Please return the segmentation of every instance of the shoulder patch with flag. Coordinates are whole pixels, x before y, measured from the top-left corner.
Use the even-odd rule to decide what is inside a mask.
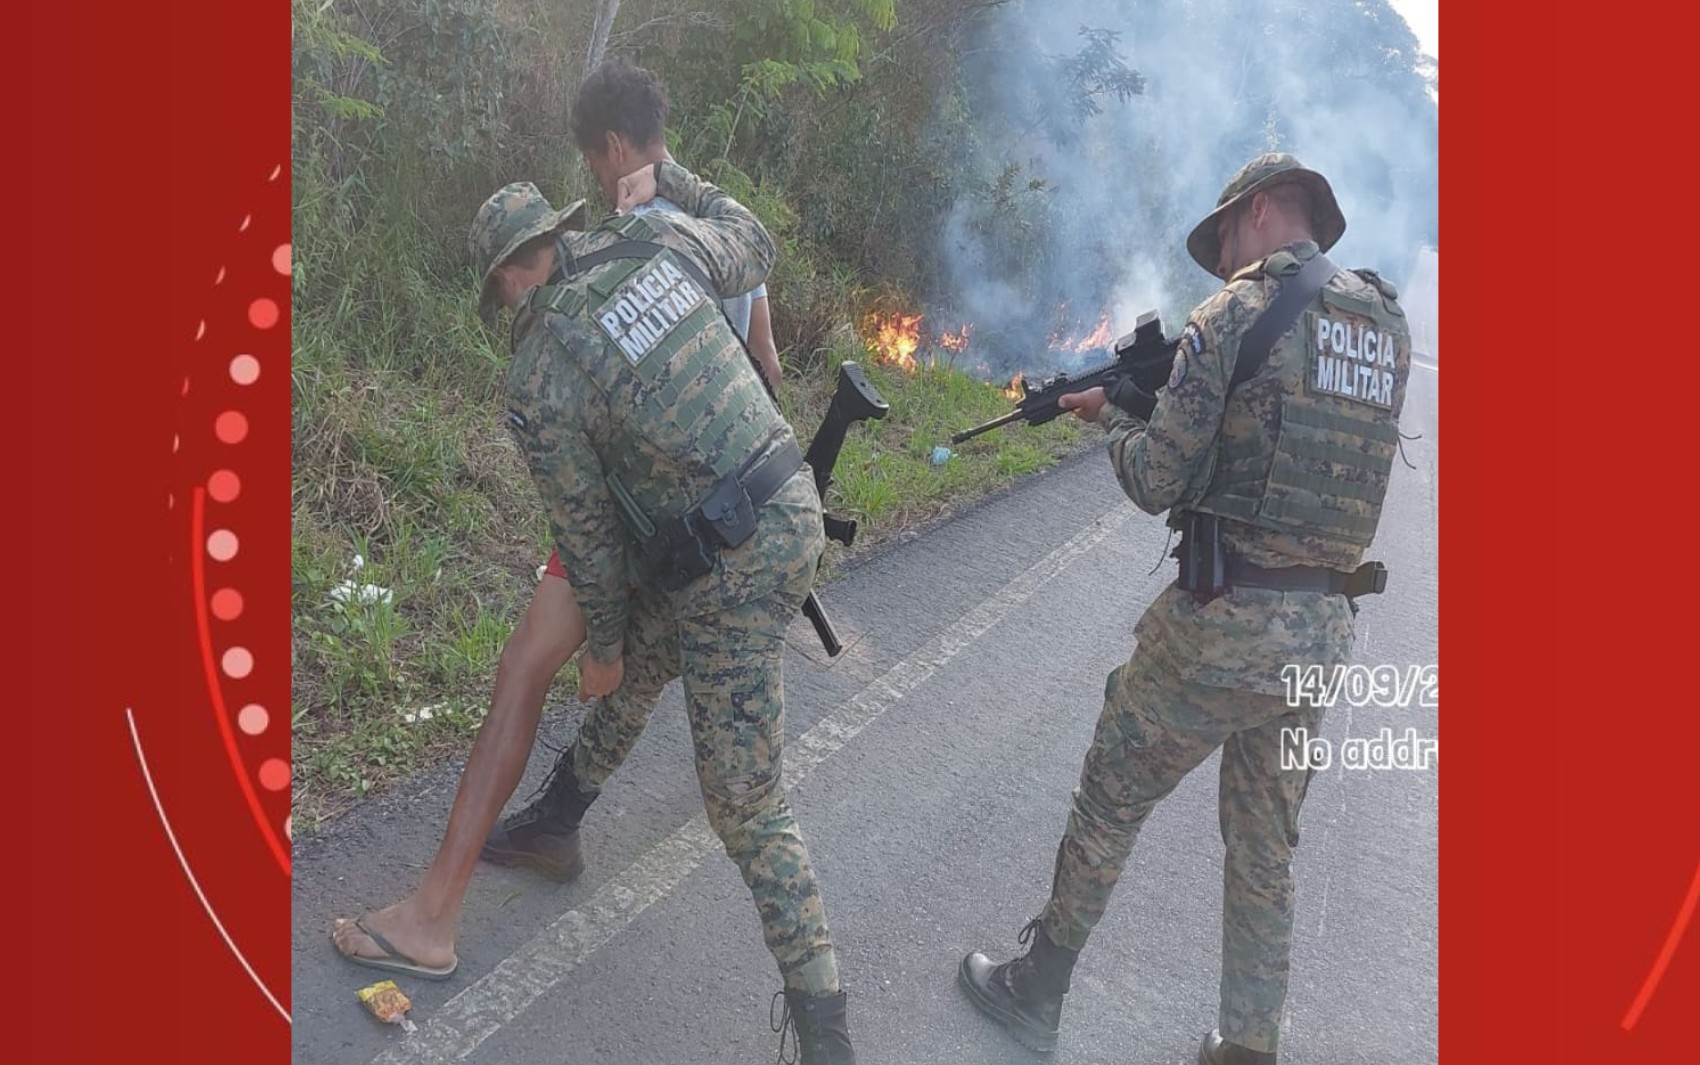
[[[1188,372],[1188,356],[1202,353],[1204,345],[1202,334],[1196,324],[1189,322],[1185,328],[1177,348],[1170,376],[1166,388],[1174,389],[1185,380]]]

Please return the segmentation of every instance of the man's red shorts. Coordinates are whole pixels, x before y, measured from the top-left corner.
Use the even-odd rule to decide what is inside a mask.
[[[570,579],[559,558],[558,548],[552,552],[545,569],[546,575],[564,579]]]

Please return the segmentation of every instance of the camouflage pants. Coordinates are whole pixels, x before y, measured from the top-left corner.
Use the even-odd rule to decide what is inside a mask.
[[[836,965],[822,899],[799,826],[787,802],[781,778],[784,725],[782,666],[784,633],[808,587],[806,582],[719,612],[696,617],[674,617],[661,602],[641,601],[634,605],[624,653],[624,680],[615,693],[592,702],[570,751],[576,778],[586,795],[595,794],[628,755],[642,733],[665,685],[675,676],[682,678],[699,782],[709,823],[742,873],[757,908],[767,945],[788,987],[825,995],[838,990]]]
[[[1219,1027],[1225,1039],[1256,1050],[1275,1051],[1286,993],[1295,898],[1289,863],[1299,838],[1299,814],[1309,781],[1309,771],[1281,769],[1281,733],[1284,728],[1320,729],[1321,710],[1288,706],[1284,697],[1247,693],[1186,682],[1138,650],[1130,661],[1109,674],[1102,714],[1085,760],[1058,854],[1051,898],[1042,917],[1052,942],[1078,951],[1099,921],[1140,830],[1151,810],[1218,747],[1222,748],[1219,788],[1219,822],[1225,849]]]

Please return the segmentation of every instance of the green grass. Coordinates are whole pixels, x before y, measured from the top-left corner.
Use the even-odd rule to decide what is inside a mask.
[[[859,424],[847,440],[834,473],[834,484],[826,501],[828,510],[861,523],[855,551],[873,550],[894,537],[944,517],[1095,442],[1098,433],[1064,418],[1036,428],[1018,424],[992,431],[955,446],[950,435],[1009,412],[1013,404],[1000,388],[943,366],[923,366],[913,374],[879,362],[849,337],[837,341],[820,375],[806,387],[802,402],[785,402],[788,415],[805,438],[816,430],[840,361],[855,359],[891,406],[886,419]],[[951,452],[942,464],[934,465],[931,457],[938,446]],[[844,554],[836,545],[829,550],[829,561]]]

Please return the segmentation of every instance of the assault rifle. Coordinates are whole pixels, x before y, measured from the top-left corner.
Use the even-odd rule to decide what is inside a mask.
[[[1110,402],[1148,420],[1156,404],[1156,394],[1169,379],[1179,338],[1164,337],[1157,311],[1148,311],[1138,317],[1134,331],[1115,342],[1113,361],[1072,374],[1060,372],[1035,388],[1022,379],[1023,397],[1012,412],[950,437],[956,444],[1009,423],[1024,421],[1031,426],[1045,423],[1066,413],[1058,402],[1062,396],[1083,392],[1095,387],[1104,387]]]
[[[836,388],[830,406],[805,455],[805,461],[813,471],[817,491],[824,503],[831,480],[831,475],[849,428],[859,421],[884,419],[889,409],[888,404],[855,363],[849,361],[840,364]],[[812,590],[803,604],[803,611],[814,627],[829,657],[836,657],[843,649],[843,644]],[[823,518],[826,535],[847,547],[851,545],[857,532],[857,523],[827,514]]]

